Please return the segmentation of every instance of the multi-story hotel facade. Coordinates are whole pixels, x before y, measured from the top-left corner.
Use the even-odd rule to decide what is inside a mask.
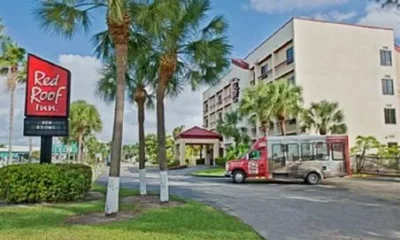
[[[293,18],[285,24],[242,60],[245,67],[233,66],[227,74],[221,78],[220,82],[203,93],[203,128],[215,131],[218,119],[222,118],[226,113],[236,109],[245,89],[261,82],[269,83],[278,80],[301,86],[303,90],[304,106],[309,107],[312,102],[318,102],[322,100],[339,103],[339,107],[344,113],[351,145],[358,135],[372,135],[384,144],[394,144],[400,141],[399,121],[400,105],[399,78],[400,70],[400,50],[395,44],[395,38],[393,29],[318,21],[309,19]],[[300,119],[293,119],[286,122],[287,133],[293,135],[300,134]],[[254,140],[262,135],[259,126],[253,127],[246,118],[241,124],[249,129],[248,135]],[[270,131],[270,135],[280,135],[279,129],[276,124]],[[232,143],[230,139],[224,139],[223,148]]]

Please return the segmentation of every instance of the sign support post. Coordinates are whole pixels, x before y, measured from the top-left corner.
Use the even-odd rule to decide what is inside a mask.
[[[52,137],[50,136],[42,136],[41,139],[40,158],[40,163],[43,164],[48,163],[46,164],[51,164],[52,156]]]
[[[28,58],[28,71],[26,85],[25,117],[24,122],[24,136],[41,136],[40,161],[41,164],[52,163],[52,144],[53,136],[61,137],[69,135],[69,126],[68,120],[69,114],[70,92],[70,82],[71,74],[68,70],[29,53]]]

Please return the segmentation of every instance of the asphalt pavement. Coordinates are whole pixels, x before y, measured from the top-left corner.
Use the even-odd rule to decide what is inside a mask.
[[[400,183],[394,183],[387,185],[380,185],[391,189],[392,195],[381,194],[356,187],[346,187],[346,180],[339,180],[340,185],[330,181],[323,185],[311,186],[301,183],[256,183],[234,184],[228,179],[213,179],[193,177],[189,175],[193,169],[169,171],[170,193],[175,195],[193,199],[213,206],[239,218],[254,228],[260,235],[269,240],[384,240],[400,240],[400,199],[392,196],[400,196]],[[139,184],[138,172],[137,168],[124,166],[121,172],[121,187],[138,188]],[[147,171],[148,190],[158,192],[159,188],[159,172],[154,168]],[[105,184],[107,180],[106,174],[99,178],[100,183]]]

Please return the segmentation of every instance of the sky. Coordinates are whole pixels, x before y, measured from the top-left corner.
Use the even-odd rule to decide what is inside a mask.
[[[394,28],[396,41],[400,40],[400,11],[395,9],[382,9],[375,1],[361,0],[211,0],[213,9],[209,13],[210,17],[223,14],[229,23],[228,37],[233,46],[232,57],[239,58],[244,57],[253,49],[290,19],[295,16],[324,20]],[[15,0],[11,1],[1,0],[0,17],[6,27],[6,33],[29,52],[68,68],[72,74],[72,100],[83,99],[97,106],[101,114],[104,127],[102,132],[97,135],[102,141],[107,141],[111,138],[113,119],[113,106],[105,104],[94,95],[94,85],[99,78],[99,70],[102,66],[102,62],[94,56],[91,38],[94,34],[105,29],[105,24],[102,12],[94,12],[91,30],[86,33],[80,32],[71,39],[66,39],[55,34],[47,32],[40,28],[33,12],[39,0]],[[202,125],[202,93],[208,86],[204,86],[194,92],[187,88],[178,98],[166,100],[166,130],[170,133],[175,126],[184,125],[188,128]],[[14,141],[14,145],[27,145],[27,139],[22,136],[23,120],[23,112],[25,95],[23,86],[19,86],[16,95],[16,103]],[[9,116],[9,96],[5,89],[4,79],[0,79],[0,143],[7,143]],[[124,128],[124,143],[133,143],[137,141],[137,109],[132,105],[126,104]],[[155,111],[149,111],[146,116],[146,131],[150,133],[156,133],[156,122]],[[38,138],[34,138],[35,145],[39,143]]]

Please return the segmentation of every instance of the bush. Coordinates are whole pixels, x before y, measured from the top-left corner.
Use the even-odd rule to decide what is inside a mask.
[[[216,165],[221,166],[225,166],[225,165],[227,161],[227,159],[223,157],[218,157],[220,158],[216,158],[215,163],[216,161]]]
[[[92,171],[89,166],[77,164],[52,164],[48,165],[32,164],[22,164],[20,165],[12,165],[4,167],[0,169],[0,196],[4,197],[7,203],[32,203],[49,202],[74,201],[83,199],[91,187],[92,177]]]

